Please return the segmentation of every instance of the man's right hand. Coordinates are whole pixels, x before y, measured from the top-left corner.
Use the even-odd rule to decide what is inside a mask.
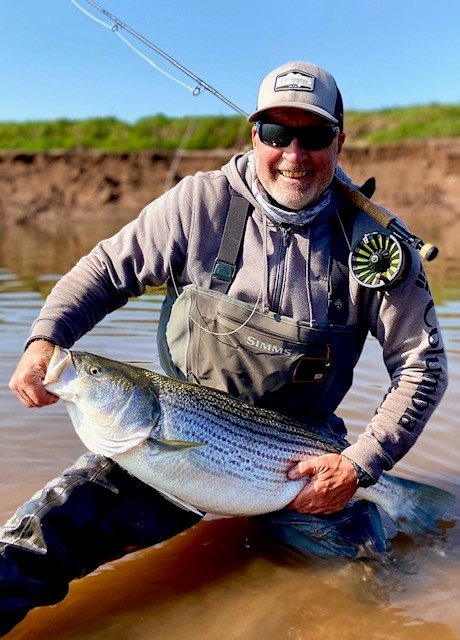
[[[48,392],[42,384],[45,375],[54,350],[54,345],[45,340],[35,340],[27,348],[19,362],[15,372],[12,377],[9,384],[9,388],[16,393],[23,404],[28,407],[39,407],[56,403],[59,398],[55,395]]]

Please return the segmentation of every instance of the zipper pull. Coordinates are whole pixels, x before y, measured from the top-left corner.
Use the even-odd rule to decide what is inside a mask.
[[[283,234],[283,245],[284,247],[288,247],[293,227],[293,225],[286,226],[282,225],[280,227]]]

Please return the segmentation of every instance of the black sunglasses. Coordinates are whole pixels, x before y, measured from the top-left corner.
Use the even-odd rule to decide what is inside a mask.
[[[329,147],[339,132],[339,126],[318,125],[299,127],[293,127],[284,125],[269,123],[256,122],[255,125],[259,138],[262,143],[275,147],[288,147],[294,138],[298,139],[299,146],[306,150],[321,150]]]

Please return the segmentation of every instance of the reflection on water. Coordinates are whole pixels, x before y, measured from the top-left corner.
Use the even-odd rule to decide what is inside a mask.
[[[34,611],[8,638],[34,640],[170,639],[271,639],[288,638],[293,640],[370,638],[375,639],[427,640],[436,635],[444,640],[459,638],[460,554],[460,505],[456,505],[441,533],[417,545],[400,534],[393,541],[390,554],[380,561],[336,562],[292,558],[265,538],[249,519],[232,519],[206,522],[164,544],[113,563],[72,584],[70,595],[62,604]],[[100,227],[49,231],[16,227],[5,230],[0,240],[0,352],[1,450],[0,516],[3,521],[23,501],[71,462],[84,450],[74,433],[62,403],[40,410],[26,410],[7,389],[8,380],[15,366],[31,324],[54,282],[99,240],[117,230],[106,223]],[[431,482],[460,495],[460,482],[456,430],[457,394],[460,372],[460,273],[448,256],[442,256],[443,243],[438,240],[441,256],[427,267],[449,353],[451,387],[418,444],[397,467],[401,475]],[[162,300],[160,293],[150,292],[110,316],[79,342],[77,347],[122,360],[145,363],[151,368],[159,370],[154,334]],[[388,385],[376,341],[369,340],[357,371],[354,386],[341,410],[353,437],[364,427]]]

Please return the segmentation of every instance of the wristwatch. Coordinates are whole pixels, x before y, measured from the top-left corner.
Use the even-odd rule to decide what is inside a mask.
[[[357,474],[357,478],[356,482],[358,487],[365,488],[372,486],[375,482],[371,475],[369,474],[363,469],[355,462],[351,459],[347,458],[352,465],[355,470]]]

